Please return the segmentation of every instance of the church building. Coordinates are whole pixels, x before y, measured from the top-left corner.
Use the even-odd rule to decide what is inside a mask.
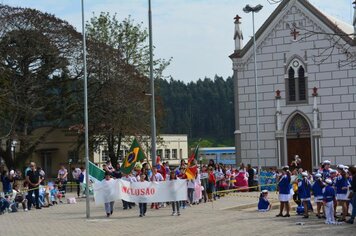
[[[242,29],[243,24],[239,16],[235,16],[235,51],[230,56],[233,63],[234,79],[235,127],[235,142],[237,163],[241,162],[257,166],[258,160],[257,150],[260,149],[260,166],[265,167],[279,167],[290,164],[294,160],[295,155],[299,155],[302,167],[310,171],[318,166],[324,160],[330,160],[333,164],[356,165],[355,151],[356,141],[355,133],[356,129],[356,41],[354,37],[356,26],[356,5],[353,25],[345,23],[320,11],[307,0],[283,0],[255,34],[256,42],[256,52],[258,99],[256,103],[254,63],[254,44],[252,39],[243,47]],[[257,133],[256,104],[258,104],[259,124],[259,149],[257,145]]]

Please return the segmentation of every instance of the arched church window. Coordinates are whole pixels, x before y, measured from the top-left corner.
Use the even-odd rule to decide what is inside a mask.
[[[288,83],[289,87],[288,85],[289,97],[289,101],[296,101],[296,96],[295,85],[295,81],[294,76],[295,78],[295,72],[293,68],[291,66],[289,69],[288,75],[289,73],[288,79]]]
[[[287,100],[287,104],[306,103],[307,101],[307,79],[305,71],[305,68],[303,64],[298,58],[292,60],[288,68],[288,76],[286,82]]]
[[[287,135],[290,136],[298,137],[308,135],[310,134],[310,130],[309,125],[307,121],[302,115],[298,114],[296,114],[292,119],[289,124],[287,132]]]
[[[299,86],[298,90],[299,96],[299,100],[304,100],[302,101],[306,100],[306,91],[305,76],[305,72],[303,67],[301,65],[298,70],[298,84]]]

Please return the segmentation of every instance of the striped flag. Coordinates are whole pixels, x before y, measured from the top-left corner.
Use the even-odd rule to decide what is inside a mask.
[[[185,174],[186,174],[188,180],[191,180],[196,178],[197,170],[197,166],[195,165],[191,167],[187,167]]]
[[[187,177],[188,180],[195,179],[197,174],[198,169],[196,163],[193,163],[194,160],[197,160],[199,151],[199,143],[198,143],[194,151],[191,155],[188,160],[188,165],[185,173]]]
[[[92,180],[96,181],[100,181],[104,179],[105,173],[105,172],[93,163],[89,161],[89,175]]]

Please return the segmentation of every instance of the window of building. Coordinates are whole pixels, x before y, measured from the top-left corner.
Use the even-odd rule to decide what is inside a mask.
[[[171,157],[171,152],[170,151],[172,150],[168,149],[165,149],[165,159],[170,159]]]
[[[294,59],[290,64],[287,71],[288,75],[288,77],[286,81],[287,103],[290,104],[303,103],[307,103],[307,79],[305,73],[305,68],[300,60],[296,59]]]
[[[123,160],[124,156],[124,150],[119,150],[119,154],[118,158],[119,160]]]
[[[103,150],[102,153],[102,162],[107,162],[105,161],[109,160],[109,154],[108,150]]]
[[[291,138],[308,137],[310,136],[310,129],[309,125],[307,121],[302,115],[298,114],[296,114],[291,121],[288,127],[287,133],[287,137]]]
[[[79,159],[79,155],[77,151],[68,151],[68,162],[74,163],[78,163]]]
[[[157,156],[163,157],[162,154],[162,149],[158,149],[156,150]]]
[[[177,149],[172,149],[172,159],[177,159]]]

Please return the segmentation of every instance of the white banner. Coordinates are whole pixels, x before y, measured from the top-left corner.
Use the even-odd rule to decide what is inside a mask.
[[[164,202],[187,200],[187,184],[186,180],[163,181],[161,182],[136,182],[130,183],[130,182],[118,179],[112,179],[108,181],[104,180],[103,181],[94,183],[94,193],[95,203],[98,205],[103,203],[117,200],[121,199],[130,202],[141,203]]]

